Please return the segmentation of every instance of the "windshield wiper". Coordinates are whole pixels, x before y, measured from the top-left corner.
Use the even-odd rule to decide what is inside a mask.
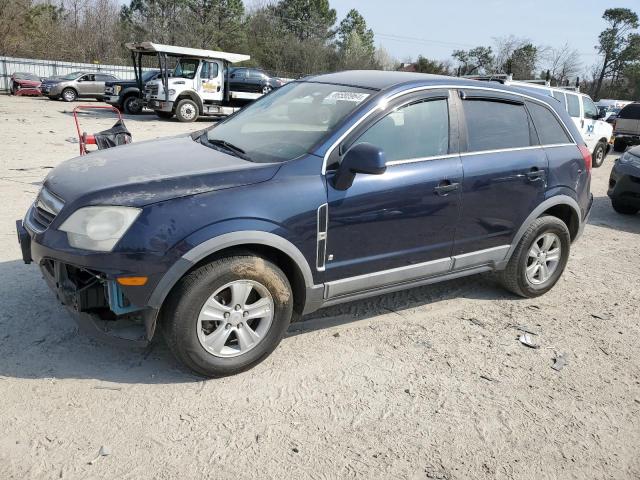
[[[225,150],[242,159],[250,161],[251,160],[244,150],[239,147],[232,144],[231,143],[221,139],[209,139],[206,133],[201,137],[201,141],[206,143],[217,147],[221,147]]]

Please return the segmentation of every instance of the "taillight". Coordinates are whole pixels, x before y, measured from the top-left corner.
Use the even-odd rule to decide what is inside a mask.
[[[584,145],[580,145],[579,148],[580,152],[582,153],[583,159],[585,163],[586,170],[590,173],[592,168],[592,158],[591,153],[588,148]]]

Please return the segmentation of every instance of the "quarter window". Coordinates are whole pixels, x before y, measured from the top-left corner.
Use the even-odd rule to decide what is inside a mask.
[[[496,150],[510,148],[526,147],[531,145],[528,115],[523,105],[495,101],[481,100],[466,100],[463,104],[467,127],[468,137],[468,151],[472,152],[477,151]]]
[[[577,118],[581,118],[580,109],[580,104],[579,97],[576,95],[567,93],[567,106],[568,112],[571,117]]]
[[[533,103],[527,103],[528,108],[530,113],[541,144],[548,145],[571,143],[571,140],[565,130],[552,112],[547,108],[541,105]]]
[[[590,98],[586,96],[582,96],[583,101],[584,113],[585,118],[589,118],[593,119],[597,117],[598,115],[598,109]]]
[[[553,97],[560,101],[563,105],[566,110],[566,100],[564,92],[556,91],[554,90],[552,93]]]
[[[365,132],[354,144],[369,143],[381,148],[385,152],[386,161],[393,161],[413,159],[444,155],[448,153],[449,133],[449,121],[447,101],[443,99],[418,102],[398,108],[381,119]]]

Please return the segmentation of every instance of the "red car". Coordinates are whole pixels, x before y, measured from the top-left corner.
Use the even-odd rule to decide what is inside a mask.
[[[16,72],[10,78],[11,84],[10,82],[11,95],[39,96],[42,94],[40,89],[41,81],[40,77],[32,73]]]

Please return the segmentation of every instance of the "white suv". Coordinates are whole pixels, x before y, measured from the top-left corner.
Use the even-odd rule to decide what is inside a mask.
[[[588,95],[568,90],[523,82],[512,81],[504,83],[528,89],[534,89],[539,93],[543,92],[555,98],[563,104],[576,125],[589,149],[592,153],[592,161],[593,167],[600,167],[611,148],[611,142],[613,131],[613,126],[602,120],[602,116],[592,99]]]

